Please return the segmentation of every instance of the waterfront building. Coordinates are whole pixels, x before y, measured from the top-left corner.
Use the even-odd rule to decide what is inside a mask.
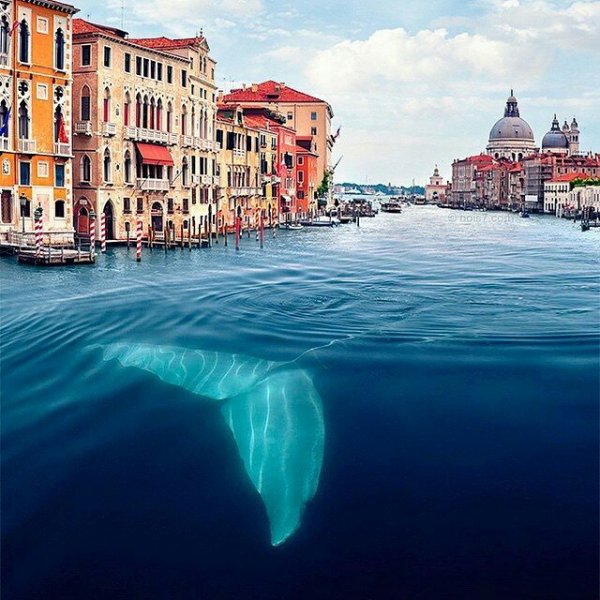
[[[478,195],[476,185],[476,175],[477,171],[486,166],[493,164],[494,160],[490,155],[484,154],[480,154],[462,159],[456,159],[452,165],[452,194],[451,203],[456,206],[468,206],[477,204]]]
[[[244,106],[260,106],[273,109],[285,116],[287,126],[294,130],[299,137],[311,136],[314,140],[313,151],[318,154],[317,167],[317,176],[320,184],[326,171],[331,165],[331,155],[337,136],[331,134],[331,120],[334,115],[331,105],[327,102],[316,97],[294,89],[281,82],[271,80],[232,90],[221,98],[223,102],[228,103],[240,104]]]
[[[317,190],[320,183],[318,175],[318,155],[314,149],[314,139],[310,136],[296,136],[297,145],[296,150],[296,158],[297,180],[296,189],[297,205],[297,209],[300,214],[305,216],[314,214],[318,211],[317,198]]]
[[[438,165],[435,165],[433,175],[430,177],[429,182],[425,187],[425,200],[430,203],[445,202],[446,198],[446,183],[441,175],[440,177]]]
[[[136,221],[142,219],[145,235],[152,231],[157,238],[165,237],[167,228],[171,239],[191,231],[208,232],[215,194],[214,167],[214,63],[208,58],[208,47],[203,37],[178,40],[162,38],[131,40],[123,30],[75,19],[74,24],[74,101],[75,109],[74,150],[76,166],[74,180],[75,208],[75,226],[80,235],[88,234],[91,211],[106,214],[106,239],[124,240],[135,231]]]
[[[558,216],[582,210],[587,207],[593,208],[595,212],[600,212],[600,179],[593,179],[583,172],[575,172],[555,176],[544,183],[544,212]]]
[[[491,129],[486,150],[488,154],[496,159],[504,158],[515,162],[536,151],[533,131],[528,123],[520,117],[517,99],[511,89],[511,94],[507,100],[503,118],[497,121]]]
[[[1,164],[0,181],[1,189],[0,232],[21,231],[29,233],[34,230],[34,213],[41,208],[44,231],[52,234],[52,242],[68,242],[73,240],[71,180],[72,176],[71,146],[70,142],[72,105],[71,91],[72,75],[72,15],[79,10],[70,5],[49,0],[17,0],[12,2],[0,1],[0,142]]]
[[[276,133],[247,122],[242,107],[233,105],[218,105],[216,125],[216,140],[222,146],[218,156],[217,173],[220,179],[220,193],[217,203],[217,213],[219,229],[226,227],[231,230],[234,226],[236,217],[242,217],[243,228],[250,229],[254,227],[257,208],[266,208],[268,223],[277,218],[277,206],[273,199],[272,187],[275,183],[273,165],[267,162],[267,150],[271,148],[269,156],[276,157]]]

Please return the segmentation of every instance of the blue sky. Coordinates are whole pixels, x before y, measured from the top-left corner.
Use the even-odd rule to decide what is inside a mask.
[[[512,87],[520,102],[521,115],[531,124],[538,143],[550,126],[555,111],[561,121],[576,116],[580,125],[582,150],[600,151],[600,0],[477,0],[469,2],[450,0],[377,0],[311,0],[294,2],[258,0],[124,0],[123,26],[132,36],[149,35],[191,36],[202,28],[217,62],[217,82],[223,89],[272,78],[330,101],[335,113],[334,126],[343,126],[333,158],[344,155],[335,179],[406,184],[413,179],[423,184],[437,162],[443,176],[450,177],[452,159],[484,151],[491,126],[502,116],[505,100]],[[111,0],[101,5],[95,0],[84,0],[75,4],[81,9],[80,17],[121,27],[121,0]]]

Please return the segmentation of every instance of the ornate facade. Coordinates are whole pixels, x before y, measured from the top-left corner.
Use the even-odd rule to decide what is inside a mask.
[[[0,179],[1,193],[0,231],[34,231],[34,211],[41,212],[44,231],[52,235],[51,241],[72,241],[71,148],[70,142],[72,103],[71,97],[72,79],[71,65],[72,43],[71,35],[72,15],[78,11],[73,6],[48,0],[18,0],[14,2],[0,1],[0,143],[1,163]]]

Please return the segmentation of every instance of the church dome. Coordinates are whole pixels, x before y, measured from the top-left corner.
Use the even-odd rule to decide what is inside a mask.
[[[520,117],[518,106],[518,102],[511,89],[511,94],[507,100],[504,117],[497,121],[490,131],[489,142],[496,142],[504,140],[512,140],[516,139],[534,142],[534,137],[532,129],[526,121]]]
[[[555,114],[551,129],[545,134],[542,140],[542,150],[561,149],[569,149],[569,142],[567,137],[564,132],[560,128],[559,123]]]

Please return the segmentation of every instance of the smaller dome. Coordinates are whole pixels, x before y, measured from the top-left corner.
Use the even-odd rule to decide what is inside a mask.
[[[551,130],[545,134],[542,140],[542,149],[569,149],[569,144],[568,139],[564,132],[560,128],[556,115],[554,115],[554,121],[553,119]]]

